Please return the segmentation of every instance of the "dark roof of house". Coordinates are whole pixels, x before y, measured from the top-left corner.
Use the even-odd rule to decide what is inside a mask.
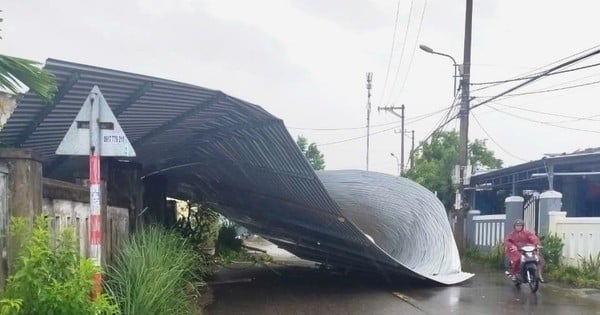
[[[548,166],[553,165],[555,172],[568,171],[576,172],[591,171],[596,171],[600,170],[600,151],[596,150],[585,150],[587,151],[568,154],[554,154],[548,155],[541,159],[500,169],[479,173],[472,175],[470,182],[471,186],[488,183],[502,184],[511,182],[513,175],[517,182],[522,181],[538,180],[544,178],[532,178],[531,175],[537,173],[546,173]]]

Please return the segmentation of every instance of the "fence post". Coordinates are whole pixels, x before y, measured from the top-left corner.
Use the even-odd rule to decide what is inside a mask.
[[[524,198],[520,196],[510,196],[505,199],[505,210],[506,216],[504,228],[504,238],[511,232],[514,221],[518,219],[523,219],[523,212]]]
[[[561,211],[562,205],[562,194],[559,192],[551,190],[543,192],[540,196],[539,205],[539,235],[545,235],[549,233],[550,223],[550,212]]]
[[[474,217],[480,215],[481,212],[478,210],[469,210],[467,214],[467,218],[465,226],[466,231],[465,235],[466,235],[467,246],[474,246],[475,244],[475,224]]]
[[[9,224],[11,216],[24,218],[29,224],[33,223],[34,218],[42,212],[42,158],[36,153],[30,150],[24,149],[18,149],[4,148],[0,150],[0,172],[2,176],[0,183],[2,185],[0,199],[0,231],[5,234],[9,231]],[[0,289],[6,278],[11,272],[17,249],[17,243],[4,239],[0,244]]]
[[[567,214],[566,212],[560,211],[551,211],[549,212],[548,213],[549,219],[548,230],[548,234],[551,235],[557,233],[557,224],[562,221],[563,221]]]

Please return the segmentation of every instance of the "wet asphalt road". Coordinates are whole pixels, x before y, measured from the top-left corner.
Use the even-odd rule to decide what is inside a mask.
[[[460,285],[449,287],[435,287],[422,283],[415,283],[405,279],[395,279],[392,285],[372,275],[357,274],[343,275],[308,267],[310,264],[299,265],[292,260],[287,260],[284,265],[269,267],[244,264],[232,266],[218,273],[212,286],[214,293],[214,302],[206,308],[206,315],[227,314],[424,314],[600,314],[600,293],[596,290],[582,290],[563,288],[553,284],[543,284],[538,294],[532,294],[527,287],[517,290],[503,274],[497,270],[484,269],[477,266],[464,266],[465,270],[477,273],[473,279]]]

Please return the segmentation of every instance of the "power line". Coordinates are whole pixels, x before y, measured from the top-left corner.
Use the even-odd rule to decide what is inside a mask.
[[[403,90],[406,82],[410,74],[411,69],[414,57],[419,40],[421,31],[422,25],[427,7],[428,2],[425,0],[423,10],[421,15],[417,32],[417,35],[411,56],[409,60],[408,68],[397,96],[396,95],[396,99]]]
[[[336,144],[352,141],[362,139],[366,137],[364,134],[363,136],[353,137],[355,138],[350,138],[332,142],[320,144],[318,144],[316,145],[320,147],[324,146]],[[398,127],[399,126],[395,126],[390,128],[371,133],[371,136],[374,135],[382,133],[388,131],[392,130]]]
[[[579,57],[570,60],[553,67],[531,78],[526,81],[503,92],[489,99],[479,103],[471,107],[471,110],[483,105],[512,92],[545,76],[555,71],[568,66],[575,63],[600,53],[600,49],[596,49],[591,52]]]
[[[552,123],[541,121],[536,120],[517,115],[513,113],[507,112],[499,109],[489,104],[487,104],[487,106],[497,111],[516,118],[545,125],[550,126],[552,126],[558,128],[585,132],[596,133],[600,134],[600,131],[595,130],[583,129],[571,127],[556,125]]]
[[[411,0],[411,5],[410,7],[408,20],[403,42],[400,58],[392,86],[391,91],[393,92],[396,86],[399,73],[401,68],[402,62],[403,59],[406,46],[407,39],[409,31],[413,8],[414,0]],[[392,94],[390,94],[388,98],[388,103],[390,102],[393,94]]]
[[[544,93],[553,92],[570,89],[588,86],[598,84],[600,83],[600,80],[596,80],[598,81],[594,81],[586,83],[574,85],[558,88],[549,89],[534,91],[519,93],[512,94],[508,95],[505,97],[520,96],[538,94]]]
[[[436,113],[440,113],[449,109],[455,108],[456,98],[452,105],[444,108],[432,113],[421,115],[421,117],[417,119],[413,119],[410,123],[406,122],[405,125],[406,126],[412,123],[428,118],[432,116]],[[337,144],[357,140],[362,139],[366,137],[364,134],[363,136],[359,136],[340,140],[321,144],[316,144],[319,146],[323,146]],[[371,135],[376,135],[388,131],[392,130],[398,127],[398,124],[396,126],[371,133]],[[445,126],[450,121],[445,121],[439,128]],[[456,118],[456,115],[452,118],[452,119]],[[428,139],[432,135],[429,135]],[[415,152],[416,150],[418,148],[415,148]],[[435,132],[436,130],[432,131]],[[442,119],[443,121],[443,116]]]
[[[433,129],[428,135],[425,139],[421,140],[418,146],[416,147],[415,148],[413,152],[417,152],[422,146],[425,142],[429,140],[435,133],[436,132],[442,129],[449,123],[457,118],[460,114],[460,112],[454,115],[450,118],[445,118],[447,119],[442,118],[438,124],[438,126]],[[458,92],[457,92],[451,106],[450,105],[450,110],[447,114],[446,117],[450,116],[452,109],[457,108]]]
[[[589,75],[562,82],[545,87],[541,90],[527,92],[511,94],[504,96],[503,99],[508,98],[514,96],[529,95],[524,93],[535,94],[539,94],[549,92],[564,90],[570,89],[574,87],[579,87],[580,85],[565,86],[570,83],[579,82],[589,78],[598,77],[600,73],[596,73]],[[482,98],[483,97],[492,97],[488,96],[477,95],[476,97]],[[585,83],[581,85],[582,87],[589,84]]]
[[[367,126],[359,126],[355,127],[351,127],[329,128],[319,128],[297,127],[287,127],[287,129],[299,130],[320,131],[333,131],[354,130],[358,130],[365,129]],[[447,110],[452,107],[446,107],[439,110],[410,118],[406,119],[406,124],[414,123],[420,121]],[[402,121],[399,120],[391,122],[375,125],[371,125],[371,127],[379,127],[386,126],[394,124],[398,124]]]
[[[519,160],[524,161],[528,161],[514,154],[507,150],[496,141],[487,131],[483,126],[478,119],[474,114],[475,113],[471,113],[476,122],[484,133],[485,133],[490,140],[495,144],[503,151],[509,155]]]
[[[535,74],[535,72],[539,70],[550,66],[557,63],[568,59],[587,52],[595,49],[599,47],[600,47],[600,44],[592,47],[560,59],[551,63],[531,70],[515,77],[518,78],[531,75],[530,76],[533,78],[537,77],[539,74],[543,74],[543,72]],[[498,83],[496,84],[492,84],[488,86],[477,89],[472,91],[473,92],[482,90],[490,88],[504,83]]]
[[[393,34],[392,40],[392,44],[390,52],[390,56],[388,62],[384,84],[381,94],[379,104],[381,106],[384,97],[389,75],[389,73],[391,66],[395,45],[396,36],[399,17],[400,7],[400,0],[398,0],[397,5],[396,15]]]
[[[516,106],[500,103],[496,101],[492,102],[492,103],[506,107],[511,108],[518,110],[535,113],[551,116],[553,116],[565,118],[574,119],[573,121],[579,121],[583,120],[594,121],[600,121],[600,119],[594,119],[592,118],[600,116],[600,114],[588,117],[584,117],[572,116],[563,114],[553,113],[528,109]],[[548,122],[551,123],[561,123],[559,122]]]
[[[523,77],[511,79],[495,81],[479,82],[473,83],[469,83],[473,86],[494,84],[497,85],[512,82],[526,80],[532,78],[532,76],[525,76],[527,77]],[[563,70],[562,71],[558,71],[548,75],[549,76],[554,75],[571,72],[581,70],[598,66],[600,66],[600,63],[596,63],[594,64],[588,65],[576,68]],[[484,89],[482,88],[483,89],[478,89],[472,91],[478,91]]]

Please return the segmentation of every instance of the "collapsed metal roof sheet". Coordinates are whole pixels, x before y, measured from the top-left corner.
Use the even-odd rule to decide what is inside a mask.
[[[45,68],[55,75],[60,88],[52,104],[44,104],[33,94],[26,94],[0,134],[1,143],[33,149],[43,155],[45,176],[70,179],[74,171],[85,167],[85,160],[54,155],[55,151],[92,87],[97,84],[138,154],[135,160],[142,163],[146,176],[161,174],[168,176],[170,193],[174,197],[192,193],[198,198],[212,202],[227,216],[270,239],[282,247],[300,256],[311,260],[387,273],[398,273],[448,284],[459,283],[472,275],[460,272],[460,262],[443,207],[431,192],[409,181],[382,174],[362,172],[324,172],[317,176],[289,134],[282,121],[259,107],[217,91],[173,81],[57,60],[48,59]]]

